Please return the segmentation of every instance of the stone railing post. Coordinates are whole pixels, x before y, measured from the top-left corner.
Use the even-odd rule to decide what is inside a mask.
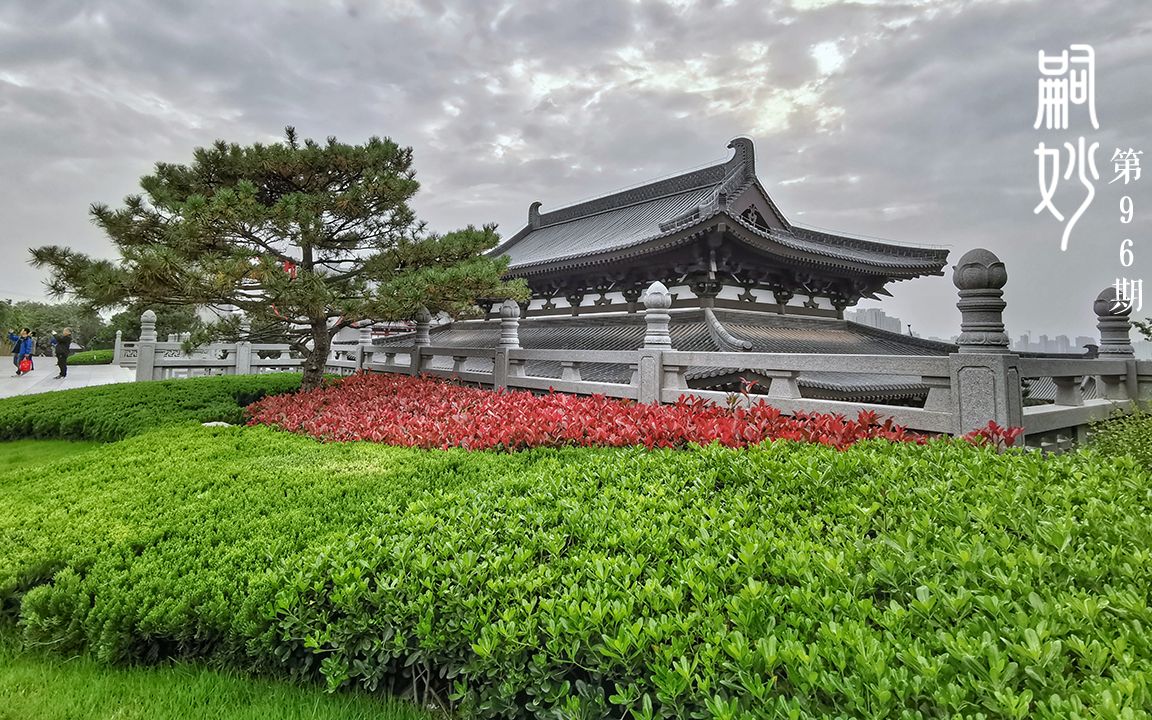
[[[665,383],[665,369],[663,361],[663,353],[672,349],[669,326],[670,320],[669,309],[672,303],[672,298],[665,285],[657,281],[648,287],[643,298],[646,329],[643,346],[638,350],[634,384],[637,386],[637,400],[642,403],[657,404],[661,402],[661,390]]]
[[[1093,304],[1093,308],[1097,318],[1097,328],[1100,334],[1099,356],[1114,359],[1134,358],[1134,350],[1130,338],[1130,321],[1131,307],[1117,302],[1116,288],[1110,285],[1098,295]]]
[[[415,335],[413,339],[414,348],[410,358],[409,374],[414,376],[419,375],[422,370],[423,358],[423,348],[431,345],[430,334],[431,313],[422,305],[417,311],[415,316],[416,324]]]
[[[500,335],[497,347],[497,354],[494,360],[494,383],[498,378],[500,383],[495,386],[507,388],[507,380],[511,377],[524,377],[523,362],[510,358],[510,351],[521,348],[518,333],[521,308],[519,304],[513,300],[507,299],[499,307],[500,327]]]
[[[516,349],[520,348],[518,332],[521,310],[519,304],[509,299],[502,303],[499,310],[500,320],[500,335],[498,347]]]
[[[369,323],[359,328],[359,333],[357,351],[357,368],[363,370],[372,362],[373,350],[373,324]]]
[[[141,317],[141,326],[140,339],[137,345],[136,381],[155,379],[155,360],[157,336],[156,331],[156,314],[150,310],[145,310]]]
[[[1009,342],[1003,322],[1003,314],[1006,304],[1002,298],[1007,275],[1004,265],[997,256],[985,249],[975,249],[965,254],[954,269],[953,282],[958,289],[960,299],[957,304],[962,316],[961,333],[957,341],[960,353],[1008,353]]]
[[[237,375],[244,375],[251,374],[252,368],[251,364],[252,352],[250,339],[251,333],[251,322],[248,317],[242,316],[240,322],[240,335],[237,340],[234,356],[234,362],[233,373]]]
[[[497,347],[493,359],[493,389],[507,389],[508,385],[507,381],[508,375],[508,349]]]
[[[1002,298],[1007,276],[1005,266],[996,255],[985,249],[974,249],[965,254],[954,268],[953,281],[959,292],[958,307],[962,314],[961,334],[958,339],[959,353],[950,354],[953,419],[953,434],[963,434],[986,425],[991,420],[1003,427],[1017,427],[1023,424],[1023,407],[1018,356],[1009,352],[1002,314],[1006,306]]]
[[[1112,400],[1138,399],[1141,394],[1134,349],[1131,343],[1130,332],[1131,325],[1129,317],[1132,311],[1131,304],[1118,301],[1116,286],[1109,286],[1098,295],[1093,304],[1093,308],[1097,318],[1097,326],[1100,336],[1099,357],[1104,359],[1125,360],[1127,368],[1123,379],[1115,375],[1099,376],[1098,381],[1103,390],[1103,398]]]
[[[118,366],[122,360],[123,350],[122,331],[117,330],[115,334],[113,353],[113,359],[112,364]]]
[[[430,335],[430,327],[432,316],[426,307],[422,306],[417,311],[415,316],[416,326],[414,344],[418,346],[427,346],[431,344]]]
[[[1137,390],[1136,399],[1142,402],[1152,402],[1152,360],[1143,360],[1133,362],[1136,368]]]

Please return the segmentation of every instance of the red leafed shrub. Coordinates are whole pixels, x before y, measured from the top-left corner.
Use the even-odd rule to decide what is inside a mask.
[[[358,374],[309,392],[267,397],[249,406],[250,424],[264,424],[330,441],[363,440],[423,448],[518,449],[545,446],[617,446],[676,447],[694,443],[742,447],[768,440],[795,440],[845,448],[860,440],[878,438],[902,442],[925,442],[925,438],[871,412],[860,412],[855,420],[832,414],[800,414],[785,417],[778,409],[759,402],[751,407],[726,408],[695,398],[683,398],[673,405],[650,405],[596,395],[588,397],[554,393],[540,396],[522,391],[490,391],[430,378],[377,374]]]
[[[1004,427],[990,420],[985,427],[973,430],[963,436],[963,439],[977,446],[989,445],[999,450],[1003,450],[1013,446],[1016,440],[1025,430],[1021,427]]]

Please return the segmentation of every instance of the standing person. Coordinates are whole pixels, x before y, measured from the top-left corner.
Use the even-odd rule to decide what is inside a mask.
[[[33,340],[30,334],[30,329],[24,326],[18,336],[14,331],[10,331],[8,335],[9,340],[13,342],[12,352],[14,365],[16,366],[16,375],[20,377],[23,373],[20,369],[20,364],[26,356],[31,363],[33,348]]]
[[[59,337],[54,334],[50,344],[55,347],[55,354],[57,361],[59,372],[55,379],[66,378],[68,366],[67,364],[72,342],[71,329],[66,326]]]

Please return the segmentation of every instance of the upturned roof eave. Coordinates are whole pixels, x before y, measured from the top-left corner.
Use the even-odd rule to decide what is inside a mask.
[[[750,247],[794,261],[823,268],[838,268],[849,269],[873,275],[905,279],[929,275],[942,275],[947,259],[947,250],[927,251],[935,256],[912,263],[886,263],[840,257],[830,253],[815,252],[808,248],[791,247],[777,236],[761,231],[724,210],[717,210],[693,223],[651,235],[636,241],[605,249],[593,254],[575,254],[536,262],[509,266],[508,275],[514,277],[529,277],[608,264],[676,247],[712,229],[731,230],[733,235]],[[889,246],[898,252],[902,246]],[[859,242],[845,237],[844,241]],[[882,245],[871,241],[870,245]],[[796,238],[797,245],[803,240]]]
[[[723,179],[723,173],[731,163],[730,161],[674,175],[599,197],[565,206],[535,216],[537,225],[532,222],[533,215],[530,208],[530,222],[505,241],[489,251],[490,255],[497,256],[506,252],[534,231],[581,220],[605,213],[671,196],[718,186]],[[714,173],[720,173],[720,178],[709,178]],[[540,203],[535,203],[532,207],[538,207]]]

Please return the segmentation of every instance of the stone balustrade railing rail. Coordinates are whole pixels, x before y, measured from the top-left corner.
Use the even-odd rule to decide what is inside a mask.
[[[1084,439],[1089,425],[1118,411],[1130,411],[1138,401],[1152,401],[1152,361],[1136,361],[1130,339],[1129,311],[1116,302],[1113,288],[1106,289],[1094,301],[1101,339],[1098,357],[1022,357],[1010,352],[1002,318],[1002,289],[1008,277],[1001,262],[988,250],[974,250],[962,257],[954,272],[962,319],[959,352],[946,356],[845,355],[737,352],[684,352],[673,349],[669,331],[671,298],[663,284],[654,283],[644,296],[646,331],[643,346],[632,351],[521,349],[518,334],[520,306],[509,300],[500,307],[500,338],[497,348],[440,347],[431,344],[428,312],[420,312],[410,346],[375,347],[369,331],[362,330],[358,344],[334,346],[326,365],[329,372],[347,375],[359,371],[435,375],[496,388],[602,395],[651,403],[672,403],[687,395],[721,403],[742,402],[744,397],[722,392],[690,388],[684,377],[686,368],[756,368],[756,375],[769,381],[751,400],[763,400],[787,413],[805,412],[840,413],[851,417],[867,409],[916,431],[958,435],[994,422],[1006,427],[1024,427],[1026,444],[1047,449],[1064,449]],[[115,362],[135,369],[137,381],[208,374],[240,374],[297,370],[304,361],[285,344],[216,343],[186,354],[177,338],[157,342],[154,313],[144,312],[140,342],[123,342],[117,334]],[[917,376],[929,389],[923,408],[804,398],[796,378],[804,372]],[[1023,379],[1051,378],[1057,389],[1052,403],[1025,405],[1022,392]],[[631,367],[631,383],[612,383],[583,379],[582,369],[590,365],[617,365]],[[561,366],[560,377],[532,375],[528,368],[542,362]],[[1085,377],[1094,379],[1094,397],[1085,397]]]

